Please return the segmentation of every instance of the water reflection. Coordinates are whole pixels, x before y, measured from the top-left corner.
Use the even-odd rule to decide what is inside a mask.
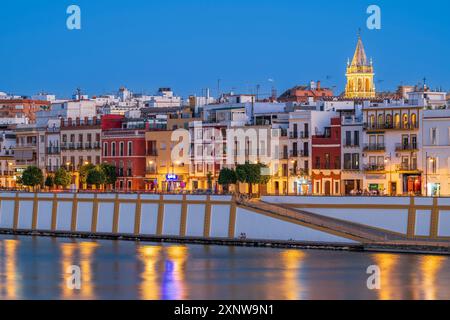
[[[397,279],[395,273],[399,259],[399,255],[387,254],[374,254],[373,256],[376,265],[380,266],[381,276],[381,288],[377,291],[379,300],[386,300],[399,299],[399,293],[396,289],[396,283]]]
[[[450,257],[440,256],[389,254],[267,249],[263,248],[234,248],[153,244],[147,243],[100,241],[96,242],[57,240],[50,241],[46,238],[10,237],[0,235],[0,299],[133,299],[137,298],[149,300],[166,299],[295,299],[450,299]],[[366,286],[367,276],[365,272],[367,267],[376,264],[381,268],[381,290],[369,291]],[[68,274],[67,269],[74,264],[81,267],[81,290],[71,290],[67,285]]]
[[[143,270],[140,277],[141,281],[139,286],[140,298],[146,300],[158,300],[156,299],[172,300],[187,299],[185,287],[185,266],[189,256],[189,251],[187,246],[170,246],[166,247],[148,246],[140,246],[137,251],[139,259],[143,265]]]
[[[21,277],[20,272],[17,267],[17,255],[19,244],[19,240],[5,240],[0,242],[0,298],[7,300],[15,300],[19,298],[19,290],[21,286],[21,282],[20,281]]]
[[[162,248],[154,246],[142,246],[138,248],[138,258],[143,263],[144,269],[141,275],[141,282],[139,286],[140,298],[144,300],[156,300],[160,299],[158,277],[157,265],[161,257]]]
[[[283,291],[284,299],[291,300],[298,300],[305,299],[300,294],[303,290],[303,286],[301,282],[300,275],[302,263],[306,256],[306,253],[302,251],[292,250],[286,250],[281,252],[281,259],[283,263]],[[275,297],[272,299],[276,299]]]
[[[167,260],[165,262],[165,268],[164,272],[161,286],[162,292],[162,299],[169,300],[175,300],[186,299],[185,284],[184,282],[185,278],[185,265],[188,258],[188,248],[185,246],[171,246],[166,249]]]
[[[432,300],[438,299],[438,276],[440,269],[441,269],[446,258],[439,256],[424,256],[420,258],[421,282],[420,286],[422,289],[422,295],[419,299]]]
[[[75,242],[73,243],[64,243],[60,244],[61,258],[61,273],[62,275],[60,287],[61,289],[62,299],[73,299],[77,298],[86,299],[92,299],[96,298],[94,291],[94,280],[92,268],[94,261],[94,256],[95,250],[100,246],[94,242]],[[71,274],[67,272],[72,265],[79,266],[81,269],[81,290],[76,290],[69,288],[67,281]]]

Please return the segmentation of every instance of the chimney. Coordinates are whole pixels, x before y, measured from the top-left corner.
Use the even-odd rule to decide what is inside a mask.
[[[320,90],[321,88],[321,81],[319,81],[321,80],[317,81],[317,90]]]

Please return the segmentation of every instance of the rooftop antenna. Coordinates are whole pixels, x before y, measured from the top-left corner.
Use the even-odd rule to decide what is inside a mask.
[[[78,98],[78,100],[82,101],[80,100],[82,100],[81,93],[81,89],[78,87],[76,90]]]

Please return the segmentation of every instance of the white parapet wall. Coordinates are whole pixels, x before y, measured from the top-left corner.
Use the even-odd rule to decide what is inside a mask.
[[[64,193],[0,193],[0,229],[8,231],[29,231],[79,234],[139,236],[152,237],[211,239],[232,239],[245,238],[249,240],[326,242],[331,243],[356,243],[353,240],[313,229],[272,216],[259,213],[238,206],[231,196],[182,195],[124,194],[82,193],[78,194]]]
[[[269,203],[282,205],[328,217],[360,224],[383,230],[386,230],[414,238],[423,239],[439,239],[448,240],[450,237],[450,198],[410,197],[320,197],[280,196],[268,196],[262,198],[262,201]]]

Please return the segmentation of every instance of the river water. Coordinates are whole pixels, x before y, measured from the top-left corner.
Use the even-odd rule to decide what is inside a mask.
[[[399,299],[450,299],[450,257],[426,255],[414,255],[301,250],[190,245],[180,245],[110,241],[100,241],[4,236],[0,236],[0,300],[7,299],[186,299]],[[377,265],[381,271],[381,285],[379,290],[369,290],[367,286],[367,267]],[[72,270],[82,270],[78,283],[72,275]],[[75,283],[80,284],[80,288],[72,289]]]

